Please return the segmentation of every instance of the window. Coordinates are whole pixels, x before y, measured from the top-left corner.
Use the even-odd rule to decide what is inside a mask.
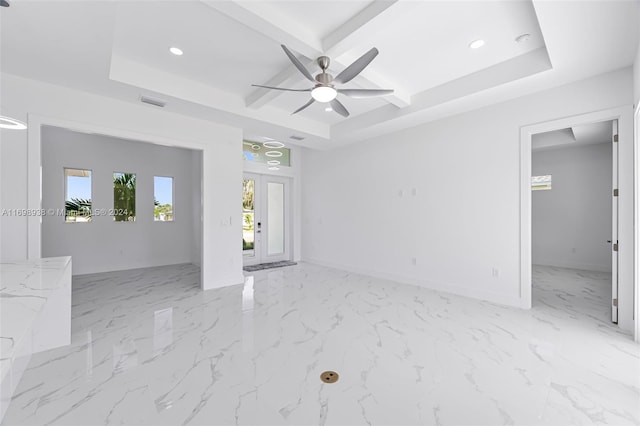
[[[173,208],[173,177],[154,176],[154,221],[174,221]]]
[[[532,176],[531,181],[531,189],[535,191],[536,190],[548,190],[552,189],[552,175],[543,175],[541,176]]]
[[[114,199],[114,209],[113,214],[115,222],[131,222],[135,221],[136,216],[135,212],[136,208],[135,196],[136,188],[136,174],[126,173],[114,172],[113,177]]]
[[[243,156],[245,161],[264,163],[271,167],[290,167],[290,149],[282,147],[274,148],[270,147],[258,142],[244,141],[243,144]],[[268,146],[269,142],[266,142]]]
[[[91,178],[91,170],[64,168],[65,180],[65,222],[91,222],[92,203]]]

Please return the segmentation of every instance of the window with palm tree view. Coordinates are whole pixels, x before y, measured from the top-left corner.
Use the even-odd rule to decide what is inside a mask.
[[[131,173],[127,173],[113,172],[114,204],[113,215],[115,222],[131,222],[135,221],[136,215],[135,211],[136,207],[135,195],[136,189],[136,175]]]
[[[174,221],[173,208],[173,177],[154,176],[154,221]]]
[[[92,202],[91,185],[91,170],[64,168],[65,180],[65,221],[72,223],[82,222],[86,223],[91,221]]]

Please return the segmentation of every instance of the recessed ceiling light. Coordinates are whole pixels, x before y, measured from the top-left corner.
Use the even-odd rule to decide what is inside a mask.
[[[330,107],[326,107],[325,110],[327,112],[333,111],[334,110]]]
[[[469,48],[473,49],[477,49],[481,47],[485,44],[484,40],[480,39],[472,41],[469,45]]]
[[[280,161],[276,160],[271,160],[267,161],[267,163],[269,166],[276,166],[281,164]]]
[[[267,141],[269,142],[264,142],[263,145],[264,147],[269,148],[275,149],[282,148],[285,146],[282,142],[276,141]]]
[[[27,129],[27,125],[23,122],[19,120],[10,117],[4,116],[0,116],[0,128],[15,130],[22,130]]]
[[[268,170],[274,170],[272,171],[279,170],[279,167],[274,166],[272,167],[268,167]]]
[[[278,151],[269,151],[265,152],[265,155],[269,157],[282,157],[283,155],[283,153]]]
[[[177,47],[172,47],[168,50],[174,55],[179,56],[183,55],[183,50]]]
[[[516,43],[521,43],[525,42],[530,39],[530,34],[526,33],[515,38]]]
[[[257,151],[261,149],[260,145],[254,144],[251,146],[252,150]]]

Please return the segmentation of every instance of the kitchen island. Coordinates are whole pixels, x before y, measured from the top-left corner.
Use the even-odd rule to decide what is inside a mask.
[[[70,344],[71,332],[71,287],[72,265],[71,257],[55,257],[0,264],[0,420],[1,422],[22,375],[28,364],[32,354]]]

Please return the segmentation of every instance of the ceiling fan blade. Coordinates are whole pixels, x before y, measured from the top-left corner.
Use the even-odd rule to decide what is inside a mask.
[[[312,98],[309,101],[301,107],[299,108],[290,115],[293,115],[303,110],[309,106],[316,101]]]
[[[379,51],[374,47],[355,61],[335,77],[334,81],[338,83],[347,83],[359,74],[363,69],[367,67],[372,60],[378,55]]]
[[[295,56],[285,45],[281,45],[282,48],[291,61],[302,74],[309,80],[315,83],[316,83],[315,79],[313,77],[310,73],[304,66]]]
[[[340,93],[352,98],[368,98],[389,95],[394,93],[393,89],[386,90],[388,89],[337,89],[338,93]]]
[[[280,90],[285,91],[304,92],[309,92],[312,90],[311,88],[307,89],[294,89],[277,87],[261,85],[252,84],[251,86],[269,89]]]
[[[330,103],[333,110],[337,112],[339,114],[344,117],[348,117],[350,114],[343,104],[336,99],[333,99]]]

